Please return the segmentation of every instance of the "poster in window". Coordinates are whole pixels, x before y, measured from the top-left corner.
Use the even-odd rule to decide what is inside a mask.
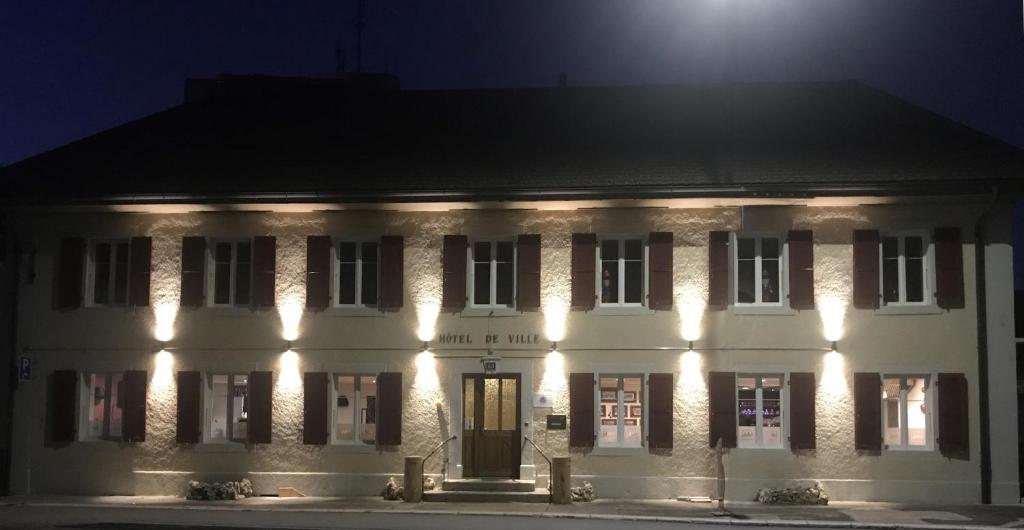
[[[602,419],[601,421],[601,425],[604,426],[617,426],[616,419]]]
[[[637,426],[638,424],[638,419],[634,418],[628,418],[623,420],[624,427],[625,426]]]
[[[629,403],[633,403],[637,402],[637,393],[634,391],[623,391],[623,398],[624,402]]]
[[[601,403],[614,403],[617,401],[616,390],[601,390]]]
[[[629,408],[629,417],[634,418],[641,418],[641,405],[630,405]]]

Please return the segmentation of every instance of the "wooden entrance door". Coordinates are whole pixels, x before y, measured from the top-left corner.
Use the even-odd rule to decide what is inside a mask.
[[[488,477],[519,478],[521,426],[520,398],[521,394],[521,374],[463,374],[463,474],[467,477]]]

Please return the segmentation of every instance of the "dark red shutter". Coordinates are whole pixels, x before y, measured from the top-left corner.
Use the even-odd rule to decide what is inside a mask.
[[[674,386],[672,373],[651,373],[648,378],[649,402],[649,416],[648,439],[649,449],[669,449],[673,447],[673,392]]]
[[[968,385],[965,375],[961,373],[939,373],[938,378],[938,443],[941,454],[949,458],[964,460],[970,460],[969,428]]]
[[[710,309],[723,309],[728,306],[729,278],[729,255],[728,251],[729,233],[724,231],[712,231],[709,235],[709,281],[708,304]]]
[[[521,311],[534,311],[540,309],[540,280],[541,258],[541,236],[536,234],[525,234],[518,236],[516,244],[516,265],[517,269],[516,288],[516,308]]]
[[[379,305],[382,310],[397,310],[402,308],[404,292],[404,241],[402,236],[383,236],[380,241],[379,258],[380,275],[379,296]]]
[[[963,308],[965,304],[963,272],[963,254],[961,237],[959,228],[953,227],[936,228],[934,234],[936,274],[936,302],[940,307],[948,309]]]
[[[816,398],[814,373],[791,373],[789,386],[790,426],[790,447],[792,451],[811,449],[816,448],[816,429],[815,406]]]
[[[330,236],[307,236],[307,245],[306,298],[306,307],[315,310],[325,309],[329,306],[330,292],[331,240]]]
[[[649,236],[649,307],[654,310],[672,310],[673,304],[673,232],[652,232]]]
[[[595,440],[595,419],[594,414],[595,382],[593,373],[571,373],[569,380],[569,443],[570,447],[584,448],[593,447]]]
[[[276,255],[276,238],[272,236],[258,236],[253,239],[253,306],[259,308],[267,308],[274,307],[275,303]]]
[[[56,272],[57,298],[57,308],[62,309],[73,309],[82,306],[82,293],[84,268],[84,240],[79,237],[67,237],[61,239],[60,244],[58,268]]]
[[[789,231],[788,238],[789,282],[789,298],[790,306],[795,309],[813,309],[815,305],[814,294],[813,233],[809,230]]]
[[[879,234],[877,230],[854,230],[854,276],[853,280],[854,288],[853,304],[855,308],[866,309],[874,309],[879,307],[879,283],[880,279],[879,246]]]
[[[721,437],[723,448],[734,448],[737,444],[736,393],[736,378],[734,372],[709,372],[709,446],[714,448]]]
[[[573,233],[572,238],[571,261],[571,308],[579,310],[590,310],[594,308],[597,290],[595,274],[596,268],[596,235],[592,233]]]
[[[854,380],[855,444],[855,449],[863,451],[880,452],[882,443],[881,418],[881,381],[879,373],[854,373]]]
[[[182,239],[181,269],[182,267],[180,302],[181,307],[201,307],[203,302],[206,256],[205,252],[206,242],[205,238],[200,236],[187,236]]]
[[[201,399],[201,376],[199,371],[178,371],[177,376],[177,405],[176,428],[176,443],[191,444],[200,443]]]
[[[327,443],[328,433],[329,378],[327,372],[305,372],[304,377],[304,395],[303,440],[304,444],[322,445]]]
[[[49,377],[48,405],[49,441],[58,444],[69,443],[75,440],[75,430],[77,411],[78,376],[77,372],[70,370],[56,370]]]
[[[249,374],[248,387],[246,401],[248,408],[247,420],[248,440],[250,444],[262,443],[267,444],[271,443],[272,433],[272,371],[254,371]]]
[[[377,398],[378,413],[376,417],[376,433],[378,446],[396,446],[402,444],[402,425],[403,401],[402,374],[398,372],[385,372],[378,374],[377,382]]]
[[[147,371],[133,371],[124,372],[124,402],[122,421],[122,440],[128,442],[145,442],[146,419]]]
[[[150,298],[150,288],[152,252],[152,241],[150,237],[133,237],[130,241],[130,262],[129,299],[132,306],[141,307],[148,306]]]
[[[466,306],[467,260],[468,237],[463,235],[445,235],[443,240],[442,261],[443,278],[442,309],[446,311],[455,312],[461,311]]]

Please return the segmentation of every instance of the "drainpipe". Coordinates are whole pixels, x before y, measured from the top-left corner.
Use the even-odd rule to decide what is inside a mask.
[[[986,240],[985,236],[987,220],[998,199],[999,192],[997,187],[992,187],[992,200],[976,221],[974,234],[976,290],[977,341],[979,380],[980,450],[981,497],[982,504],[992,504],[992,481],[989,382],[988,342],[987,329],[986,265],[985,254]]]
[[[3,433],[4,439],[4,450],[3,461],[0,461],[0,471],[3,475],[0,479],[0,495],[10,495],[11,476],[13,464],[14,403],[16,387],[18,383],[17,346],[18,297],[19,277],[21,266],[21,246],[18,242],[17,232],[12,221],[6,227],[6,237],[8,267],[9,319],[9,341],[5,346],[8,350],[9,355],[8,364],[7,398],[6,408],[3,412],[6,417],[6,425]]]

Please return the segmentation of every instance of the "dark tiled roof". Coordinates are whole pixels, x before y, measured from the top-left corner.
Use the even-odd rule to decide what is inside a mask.
[[[958,192],[984,190],[994,184],[1013,187],[1024,177],[1024,152],[983,134],[855,81],[787,84],[748,84],[417,91],[344,89],[263,91],[261,96],[219,96],[186,103],[0,169],[6,200],[22,202],[87,202],[143,196],[137,200],[279,200],[284,193],[299,201],[321,198],[341,200],[429,200],[443,195],[482,198],[604,196],[659,196]],[[289,79],[231,79],[227,86],[258,85],[288,87]]]

